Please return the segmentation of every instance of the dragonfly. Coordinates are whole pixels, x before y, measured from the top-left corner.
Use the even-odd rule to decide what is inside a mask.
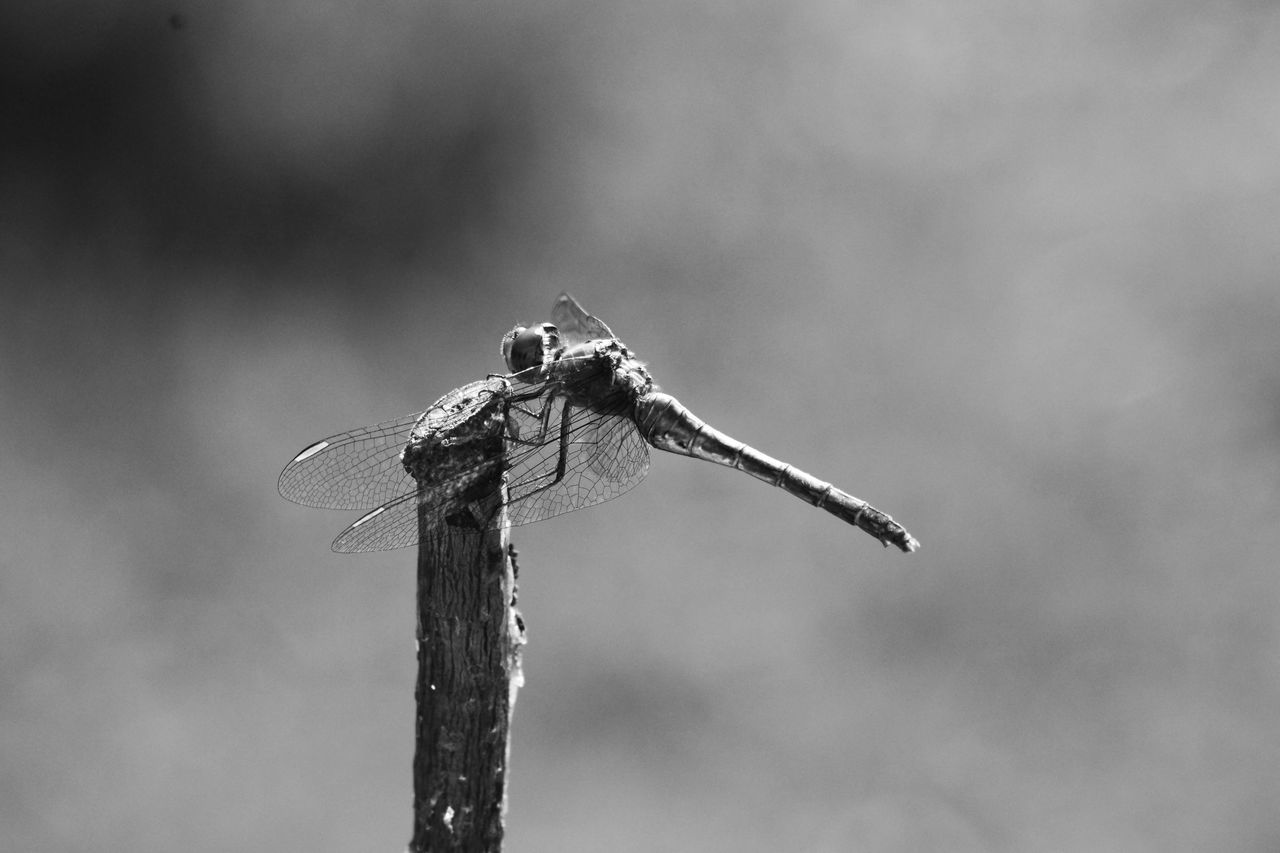
[[[827,511],[905,553],[916,550],[920,543],[887,514],[834,486],[724,434],[693,415],[682,403],[659,389],[648,370],[600,319],[586,312],[572,296],[562,292],[553,305],[550,322],[516,326],[502,338],[502,352],[508,371],[452,390],[422,412],[333,435],[304,447],[284,468],[277,482],[281,496],[308,507],[368,511],[338,535],[331,547],[338,553],[379,551],[426,543],[461,524],[481,530],[535,522],[614,499],[639,484],[649,469],[649,446],[741,470]],[[501,511],[480,509],[475,489],[499,476],[506,482]],[[461,452],[470,435],[499,436],[495,452]],[[451,446],[459,449],[457,465],[449,463]]]

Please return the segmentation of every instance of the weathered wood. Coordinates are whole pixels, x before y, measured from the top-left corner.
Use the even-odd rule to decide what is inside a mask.
[[[493,853],[502,849],[511,711],[522,679],[519,660],[524,630],[516,606],[514,553],[509,545],[503,505],[505,482],[499,471],[473,484],[471,509],[449,518],[444,527],[420,505],[419,526],[434,532],[421,543],[418,556],[418,658],[416,748],[413,771],[415,796],[412,853],[455,851],[463,853]],[[489,458],[502,451],[502,436],[490,434],[477,441],[450,442],[431,451],[450,458],[440,466],[449,471],[467,463],[458,454]],[[495,528],[488,524],[494,517],[500,522]]]

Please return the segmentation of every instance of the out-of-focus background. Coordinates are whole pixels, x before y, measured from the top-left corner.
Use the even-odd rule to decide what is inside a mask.
[[[15,851],[401,851],[409,837],[414,670],[413,552],[334,556],[328,542],[355,515],[300,508],[275,494],[277,470],[302,446],[329,433],[418,410],[453,387],[501,369],[497,342],[514,321],[543,321],[557,292],[567,288],[649,362],[660,382],[711,423],[894,513],[924,544],[909,557],[739,473],[663,454],[642,486],[613,503],[515,531],[530,640],[515,722],[508,841],[510,851],[1163,851],[1280,849],[1280,287],[1280,11],[1267,3],[761,2],[178,2],[82,0],[0,6],[0,848]]]

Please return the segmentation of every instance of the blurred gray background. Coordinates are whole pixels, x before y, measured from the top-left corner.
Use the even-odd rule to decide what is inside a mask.
[[[510,851],[1268,851],[1280,849],[1280,385],[1280,12],[1269,2],[596,2],[70,1],[0,6],[0,847],[7,851],[402,851],[410,832],[414,660],[413,552],[334,556],[328,542],[355,514],[297,508],[275,494],[277,471],[302,446],[324,435],[420,409],[451,388],[502,368],[497,343],[514,321],[539,322],[566,288],[650,362],[659,382],[711,423],[881,506],[924,542],[909,558],[742,474],[663,454],[642,486],[613,503],[515,531],[530,640],[515,722],[508,844]]]

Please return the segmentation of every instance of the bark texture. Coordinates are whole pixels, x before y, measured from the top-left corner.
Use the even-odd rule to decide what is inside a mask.
[[[447,851],[493,853],[502,849],[511,711],[522,679],[520,665],[523,626],[516,608],[515,563],[504,523],[491,530],[483,520],[503,511],[504,482],[500,474],[477,486],[472,510],[449,519],[443,533],[437,532],[420,546],[418,564],[418,654],[414,829],[410,850],[416,853]]]

